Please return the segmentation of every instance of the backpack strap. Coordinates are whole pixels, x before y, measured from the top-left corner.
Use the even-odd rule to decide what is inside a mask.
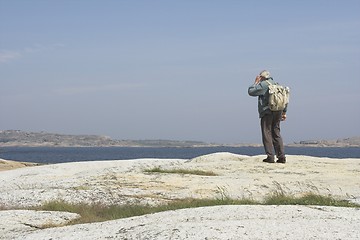
[[[270,85],[274,85],[268,80],[265,81]]]
[[[279,85],[276,81],[275,84],[273,84],[268,80],[265,81],[270,85],[268,86],[275,85]]]

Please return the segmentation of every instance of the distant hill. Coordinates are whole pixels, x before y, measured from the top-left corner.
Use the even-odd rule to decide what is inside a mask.
[[[210,144],[198,141],[185,141],[163,140],[114,140],[107,136],[91,135],[72,135],[41,132],[27,132],[19,130],[5,130],[0,132],[0,146],[4,147],[9,146],[26,146],[33,147],[38,146],[61,147],[108,147],[112,146],[131,147],[183,147],[206,146],[210,146]]]
[[[125,147],[201,147],[224,146],[234,147],[249,146],[263,146],[260,144],[221,144],[207,143],[199,141],[186,141],[164,140],[116,140],[112,139],[108,136],[94,135],[75,135],[61,134],[42,132],[29,132],[18,130],[5,130],[0,132],[0,147],[15,146],[25,146],[34,147],[38,146],[59,147],[108,147],[112,146]],[[306,140],[287,145],[287,146],[302,147],[360,147],[360,137],[349,138],[334,140]]]
[[[317,147],[360,147],[360,137],[350,137],[352,138],[347,138],[335,140],[308,140],[297,142],[293,144],[288,145],[291,146],[298,146]]]

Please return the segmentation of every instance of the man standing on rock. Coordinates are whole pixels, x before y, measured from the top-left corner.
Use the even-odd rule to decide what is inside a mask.
[[[267,70],[263,70],[256,78],[254,84],[248,88],[248,94],[251,96],[258,96],[258,110],[261,121],[262,140],[267,158],[262,161],[264,162],[271,163],[275,162],[274,158],[273,149],[275,149],[275,152],[278,159],[276,163],[285,163],[286,161],[283,142],[280,132],[280,121],[284,121],[286,118],[287,105],[283,111],[271,111],[269,107],[269,84],[276,84],[270,74]]]

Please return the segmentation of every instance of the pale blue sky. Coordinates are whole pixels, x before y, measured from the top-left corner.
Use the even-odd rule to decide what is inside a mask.
[[[107,135],[117,139],[159,139],[196,140],[221,143],[260,143],[261,139],[256,99],[247,95],[247,89],[261,70],[268,69],[276,80],[292,89],[287,121],[281,125],[285,143],[310,139],[335,139],[360,135],[360,102],[359,98],[360,64],[360,0],[306,0],[300,1],[274,0],[270,1],[260,0],[141,0],[64,0],[60,1],[40,0],[0,0],[0,130],[17,129],[28,131],[43,131],[72,134],[94,134]]]

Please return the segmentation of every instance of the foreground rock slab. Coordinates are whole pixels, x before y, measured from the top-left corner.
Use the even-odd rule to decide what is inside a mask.
[[[353,239],[360,239],[360,209],[310,206],[217,206],[192,209],[186,209],[159,213],[143,216],[99,223],[78,225],[40,230],[14,238],[20,240],[43,239],[62,240],[95,239],[152,239],[163,240],[174,239],[231,239],[235,240],[242,239]]]
[[[261,162],[264,156],[249,156],[226,153],[216,153],[188,160],[178,159],[148,159],[78,162],[26,167],[0,172],[0,208],[4,209],[36,206],[52,200],[60,200],[72,203],[124,204],[128,203],[157,204],[165,203],[175,199],[190,198],[252,198],[260,201],[273,192],[297,195],[302,195],[310,192],[360,202],[360,159],[342,159],[320,158],[305,156],[287,156],[287,164],[269,164]],[[107,222],[45,229],[40,229],[47,224],[61,224],[77,216],[57,215],[50,212],[22,211],[0,211],[0,239],[220,239],[360,239],[359,229],[360,223],[359,209],[346,208],[291,206],[220,206],[214,207],[179,210]],[[144,171],[155,167],[168,170],[178,169],[213,171],[216,176],[201,176],[189,174],[149,173]]]
[[[149,159],[77,162],[38,166],[2,171],[0,175],[0,206],[6,207],[21,206],[35,206],[51,200],[60,200],[76,203],[91,203],[114,204],[134,203],[153,204],[164,203],[173,199],[194,198],[217,198],[226,196],[233,198],[252,198],[256,200],[262,200],[266,195],[275,191],[288,194],[300,195],[310,192],[318,194],[329,195],[343,199],[359,201],[360,197],[360,159],[340,159],[320,158],[305,156],[287,156],[288,163],[284,164],[269,164],[261,162],[264,156],[247,156],[228,153],[214,153],[189,160],[171,159]],[[189,174],[146,173],[144,170],[153,168],[158,167],[162,169],[181,169],[211,171],[218,175],[215,176],[201,176]]]

